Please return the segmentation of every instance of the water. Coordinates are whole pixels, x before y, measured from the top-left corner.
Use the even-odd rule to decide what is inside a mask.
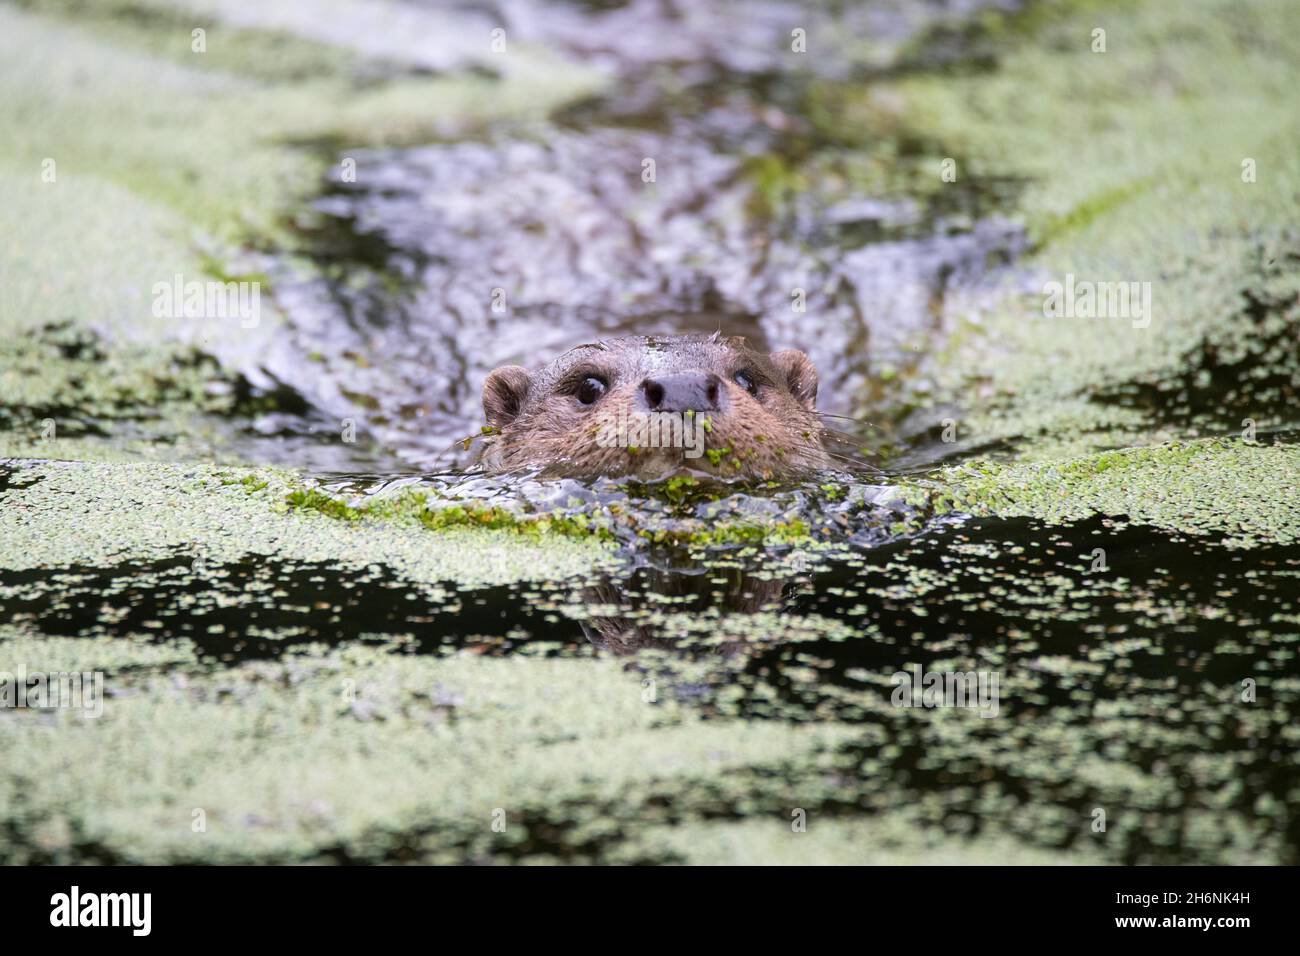
[[[941,442],[926,380],[955,314],[1018,282],[1026,236],[1007,215],[1022,184],[996,175],[925,189],[889,188],[943,154],[941,144],[872,138],[819,122],[817,103],[841,83],[949,64],[979,70],[987,54],[968,16],[986,3],[840,5],[631,3],[504,3],[509,35],[581,54],[613,78],[607,91],[534,125],[493,125],[471,136],[395,149],[347,149],[358,175],[321,184],[320,197],[294,219],[297,247],[261,254],[287,325],[259,361],[243,365],[241,413],[223,425],[246,457],[305,467],[315,488],[355,507],[418,490],[432,510],[479,502],[522,515],[582,515],[609,527],[620,558],[615,571],[507,586],[414,585],[378,563],[365,570],[250,556],[197,569],[189,552],[144,562],[0,572],[0,607],[6,621],[52,635],[95,633],[189,641],[216,671],[355,642],[382,643],[405,655],[613,656],[660,699],[680,702],[709,718],[852,726],[857,736],[833,754],[803,802],[819,819],[907,811],[937,833],[969,835],[1000,825],[1036,848],[1096,850],[1119,863],[1192,863],[1261,858],[1295,862],[1294,769],[1298,547],[1228,551],[1214,542],[1098,517],[1069,526],[934,514],[904,500],[896,481],[971,451]],[[645,484],[619,479],[584,482],[469,473],[459,440],[478,431],[480,381],[498,364],[538,365],[580,341],[624,333],[711,331],[720,328],[771,348],[802,347],[820,369],[822,408],[862,457],[857,467],[788,484]],[[1000,719],[892,708],[890,677],[905,666],[1001,674]],[[1139,389],[1095,398],[1188,419],[1208,404],[1251,410],[1240,367],[1207,355],[1169,410],[1169,396]],[[565,807],[517,819],[528,836],[501,855],[598,858],[617,844],[620,826],[571,840]],[[789,812],[768,768],[758,768],[744,805],[692,792],[691,815],[711,821]],[[716,527],[794,523],[809,532],[796,543],[709,540]],[[487,55],[434,49],[423,69],[498,68]],[[629,808],[614,800],[595,811],[628,829],[656,804],[653,793]],[[824,44],[792,70],[785,49],[792,22]],[[1116,821],[1104,844],[1086,826],[1098,804]],[[0,495],[23,484],[21,468],[0,467]],[[359,443],[338,441],[343,419],[358,422]],[[1244,680],[1259,684],[1259,705],[1241,701]],[[447,16],[489,19],[474,6],[456,6]],[[1089,554],[1103,541],[1109,566],[1099,572]]]
[[[724,4],[705,12],[654,3],[634,3],[607,10],[516,3],[506,14],[511,36],[543,39],[588,55],[615,77],[608,91],[541,123],[492,127],[476,139],[389,150],[348,149],[356,179],[338,170],[322,197],[295,219],[302,247],[264,264],[289,323],[276,343],[244,370],[255,397],[279,399],[251,425],[258,433],[336,440],[342,419],[358,423],[357,470],[372,466],[376,446],[407,467],[426,470],[466,464],[454,443],[482,424],[479,390],[486,373],[501,364],[540,365],[577,343],[614,335],[720,330],[745,336],[762,348],[802,347],[821,372],[821,407],[873,449],[895,452],[921,444],[940,454],[925,434],[937,423],[915,414],[911,393],[925,393],[926,357],[945,333],[945,312],[1015,280],[1014,263],[1027,244],[1020,228],[999,215],[1019,184],[967,176],[943,185],[920,195],[871,191],[865,185],[880,169],[929,162],[939,144],[874,140],[816,121],[823,76],[846,78],[905,68],[906,44],[955,14],[916,4],[885,4],[857,14],[762,3],[756,10]],[[821,28],[817,57],[788,53],[790,21]],[[849,29],[872,39],[868,48],[829,39]]]
[[[650,548],[615,570],[582,578],[474,589],[449,584],[416,586],[379,566],[359,570],[254,557],[196,571],[189,553],[147,563],[45,569],[0,574],[0,599],[7,622],[45,633],[156,634],[159,644],[185,640],[218,667],[276,662],[300,650],[376,641],[401,654],[436,655],[618,657],[652,700],[677,702],[710,718],[855,727],[854,742],[837,749],[815,791],[803,782],[800,800],[820,820],[902,810],[937,832],[972,836],[996,824],[1036,847],[1092,852],[1123,863],[1195,863],[1257,853],[1272,858],[1300,844],[1294,821],[1266,822],[1289,798],[1294,778],[1287,689],[1296,681],[1295,582],[1300,575],[1300,548],[1275,546],[1228,554],[1211,542],[1097,518],[1060,529],[1027,520],[948,520],[873,546],[711,549],[694,555]],[[996,721],[950,711],[900,710],[892,705],[893,675],[918,666],[927,671],[996,673],[1002,683]],[[615,826],[595,845],[564,838],[565,807],[555,806],[528,825],[529,840],[502,853],[526,859],[547,832],[545,851],[567,859],[599,858],[620,845]],[[760,773],[743,808],[703,791],[692,795],[692,812],[719,820],[782,813],[783,791]],[[1106,807],[1114,823],[1103,844],[1085,826],[1095,806]],[[630,828],[647,822],[636,807],[604,806],[605,818]],[[1247,677],[1259,686],[1260,704],[1241,704],[1241,683]],[[1108,567],[1096,571],[1090,549],[1106,547]],[[239,697],[247,675],[215,690]]]

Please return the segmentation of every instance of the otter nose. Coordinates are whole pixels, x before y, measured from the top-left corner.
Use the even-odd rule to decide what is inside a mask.
[[[713,373],[691,372],[644,379],[640,387],[646,405],[651,412],[684,412],[689,410],[702,412],[718,410],[718,402],[722,381]]]

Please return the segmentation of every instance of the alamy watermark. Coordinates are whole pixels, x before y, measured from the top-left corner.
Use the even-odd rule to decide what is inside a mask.
[[[51,896],[50,925],[56,927],[129,927],[135,937],[148,936],[151,931],[151,916],[152,894],[147,892],[115,893],[81,892],[79,886],[74,884],[68,893],[57,893]]]
[[[596,437],[597,446],[604,448],[620,447],[635,450],[650,448],[682,448],[685,459],[701,458],[705,449],[705,436],[709,428],[708,417],[691,412],[630,412],[623,406],[617,414],[609,413],[600,416],[600,428]]]
[[[1101,281],[1077,280],[1072,273],[1066,273],[1065,283],[1050,281],[1043,286],[1043,316],[1050,318],[1117,318],[1130,320],[1134,329],[1149,328],[1152,316],[1152,286],[1150,282],[1128,281]]]
[[[156,282],[152,288],[152,315],[161,318],[212,319],[238,318],[242,329],[256,328],[260,321],[260,281],[239,281],[193,280],[186,282],[178,272],[171,282]]]
[[[103,690],[104,676],[102,672],[29,672],[21,664],[15,672],[0,671],[0,708],[31,709],[71,709],[81,711],[84,717],[97,718],[103,715]]]
[[[953,707],[979,710],[981,718],[993,718],[999,714],[999,671],[972,671],[966,672],[934,671],[924,672],[920,664],[913,664],[910,671],[897,671],[890,680],[895,686],[890,702],[896,707],[926,708]]]

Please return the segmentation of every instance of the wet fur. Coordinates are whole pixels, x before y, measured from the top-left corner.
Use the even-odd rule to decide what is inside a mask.
[[[804,353],[789,349],[769,355],[750,349],[740,337],[688,335],[620,338],[574,348],[533,374],[516,365],[496,369],[486,380],[483,393],[484,410],[493,434],[486,439],[479,460],[486,470],[498,472],[540,468],[549,475],[591,478],[629,475],[651,480],[689,471],[724,477],[775,478],[799,477],[831,463],[822,445],[823,426],[816,411],[817,373]],[[690,460],[680,448],[632,449],[599,446],[600,413],[616,415],[621,405],[631,412],[644,412],[639,397],[640,384],[648,377],[687,371],[714,373],[723,381],[718,411],[708,413],[713,427],[705,436],[705,448],[725,452],[717,463],[706,454]],[[609,390],[592,406],[583,406],[572,393],[571,385],[590,372],[608,380]],[[758,395],[752,395],[733,379],[742,370],[760,379]]]

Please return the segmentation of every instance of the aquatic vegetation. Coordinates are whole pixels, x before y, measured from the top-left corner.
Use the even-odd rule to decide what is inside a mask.
[[[448,523],[434,544],[418,520],[378,522],[336,520],[349,512],[344,504],[329,508],[334,517],[309,507],[292,508],[286,501],[296,489],[291,475],[271,469],[243,475],[213,466],[165,464],[54,463],[32,463],[14,472],[5,466],[4,508],[0,516],[0,561],[5,569],[16,571],[72,565],[101,566],[122,561],[151,561],[178,556],[212,566],[253,555],[302,561],[328,561],[362,568],[377,562],[398,570],[410,580],[491,584],[538,577],[563,578],[601,567],[610,557],[595,534],[529,542],[528,537],[481,526],[476,522]]]
[[[40,589],[7,573],[4,600],[17,622],[0,636],[4,659],[34,669],[102,667],[111,694],[101,719],[13,714],[0,730],[26,774],[4,783],[6,822],[6,856],[26,860],[82,860],[90,845],[101,862],[213,860],[391,861],[701,860],[741,854],[710,842],[690,852],[666,829],[768,832],[758,847],[797,859],[826,859],[820,839],[803,845],[789,827],[797,809],[817,828],[880,834],[882,844],[853,850],[903,860],[978,856],[994,842],[1040,862],[1287,861],[1288,716],[1295,708],[1296,548],[1256,548],[1226,560],[1215,547],[1095,520],[1064,529],[995,521],[944,527],[885,549],[806,555],[807,565],[774,562],[752,579],[725,560],[703,563],[705,589],[669,598],[668,577],[632,578],[613,588],[585,575],[569,585],[424,588],[373,565],[225,560],[194,574],[186,561],[144,567],[136,559],[58,571],[61,581]],[[946,670],[996,669],[1004,683],[999,717],[891,707],[892,674],[909,665]],[[580,627],[607,642],[615,629],[649,643],[631,659],[584,651]],[[87,626],[77,607],[90,594],[112,605],[147,594],[155,604]],[[84,786],[62,791],[52,764],[70,758],[83,768]],[[1242,701],[1239,683],[1247,674],[1259,683],[1259,704]],[[1098,573],[1087,549],[1104,543],[1110,564]],[[1089,828],[1096,806],[1111,817],[1105,836]],[[188,827],[196,807],[209,822],[202,837]],[[504,809],[504,834],[483,824]],[[1221,637],[1235,627],[1250,643]]]
[[[1289,66],[1297,57],[1294,7],[1266,0],[1247,6],[1217,1],[1180,4],[1175,12],[1144,4],[1041,17],[1032,33],[1009,36],[996,68],[952,82],[934,74],[906,77],[893,92],[910,121],[976,176],[987,170],[1015,176],[1024,184],[1016,204],[1036,248],[1023,264],[1030,272],[972,317],[953,314],[931,401],[958,403],[966,430],[987,442],[1014,440],[1024,453],[1048,459],[1114,447],[1205,435],[1241,434],[1247,417],[1261,430],[1294,428],[1300,359],[1296,344],[1295,219],[1300,163],[1288,145],[1296,136]],[[1126,318],[1049,319],[1043,316],[1043,283],[1067,277],[1147,282],[1153,303],[1149,326],[1137,328]],[[1109,46],[1097,53],[1091,32],[1104,22]]]
[[[938,478],[942,486],[935,499],[939,509],[1008,516],[1034,516],[1058,524],[1096,515],[1124,517],[1134,522],[1192,534],[1213,535],[1229,548],[1300,542],[1300,444],[1259,445],[1236,440],[1214,439],[1121,450],[1061,461],[1015,463],[971,462],[945,469]]]

